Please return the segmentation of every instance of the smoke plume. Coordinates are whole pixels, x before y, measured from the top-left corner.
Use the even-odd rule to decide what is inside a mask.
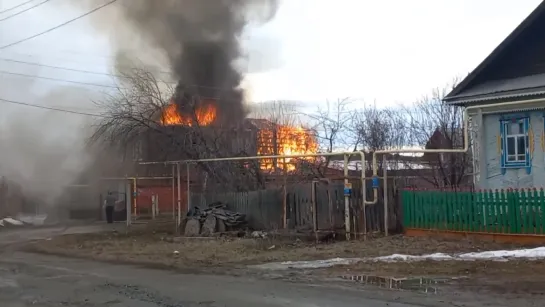
[[[131,50],[140,60],[147,53],[147,49],[156,49],[165,57],[171,72],[178,82],[176,99],[182,109],[187,108],[187,95],[213,98],[217,101],[218,113],[229,118],[238,118],[246,113],[243,102],[243,95],[240,85],[245,72],[235,65],[235,61],[243,57],[240,40],[245,27],[257,23],[267,22],[275,16],[278,6],[278,0],[128,0],[119,2],[106,12],[95,15],[97,27],[105,27],[113,36],[118,52],[125,52],[135,46],[134,42],[141,42],[138,50]]]
[[[86,167],[89,158],[84,151],[85,129],[90,123],[89,118],[53,111],[3,104],[2,121],[0,125],[0,176],[8,181],[8,189],[11,196],[18,186],[20,195],[15,195],[8,202],[26,201],[26,213],[31,213],[35,210],[43,213],[56,206],[67,185],[74,184],[81,172]],[[57,90],[53,90],[42,96],[37,95],[36,99],[41,106],[72,109],[80,101],[79,97],[88,92],[82,89],[74,88],[64,88]],[[16,204],[9,203],[1,205],[8,209]],[[17,88],[24,88],[20,83]]]

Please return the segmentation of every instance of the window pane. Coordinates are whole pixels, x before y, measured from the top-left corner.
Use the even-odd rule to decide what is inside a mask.
[[[524,162],[526,160],[526,156],[524,155],[520,155],[516,156],[519,158],[517,160],[520,162]]]
[[[518,124],[518,132],[516,133],[520,134],[523,134],[524,132],[524,122],[522,121],[521,120]]]
[[[507,134],[510,135],[519,134],[521,133],[520,126],[518,122],[509,122],[507,125],[508,129],[507,130]]]
[[[517,154],[525,154],[526,152],[526,137],[522,136],[521,137],[517,137]]]
[[[508,155],[507,160],[507,161],[512,162],[516,161],[516,156],[514,155]]]
[[[515,138],[513,137],[507,137],[507,154],[510,155],[514,155],[516,154],[515,149],[516,148],[515,143]]]

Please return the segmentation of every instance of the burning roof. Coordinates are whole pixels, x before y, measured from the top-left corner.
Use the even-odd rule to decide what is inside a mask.
[[[204,104],[198,107],[193,110],[192,114],[179,112],[177,104],[173,102],[165,107],[162,113],[160,121],[162,125],[170,126],[174,125],[193,126],[207,126],[211,124],[216,120],[217,116],[217,108],[211,103]]]
[[[257,155],[287,155],[314,154],[318,152],[318,143],[314,132],[303,127],[277,124],[265,119],[246,119],[256,127],[257,131]],[[218,110],[213,101],[204,101],[191,112],[184,113],[180,112],[180,108],[174,102],[165,107],[162,113],[160,123],[166,126],[172,126],[176,125],[185,126],[208,126],[213,125],[218,116]],[[283,159],[266,159],[260,160],[260,169],[269,171],[280,170],[295,171],[298,163],[297,159],[291,158]],[[308,157],[299,159],[309,162],[315,161],[316,157]]]

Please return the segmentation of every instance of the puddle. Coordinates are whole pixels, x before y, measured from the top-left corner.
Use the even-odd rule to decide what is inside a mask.
[[[367,285],[377,286],[381,288],[397,290],[404,290],[427,293],[433,294],[437,294],[439,290],[439,286],[461,278],[404,278],[386,277],[370,275],[359,275],[355,276],[345,275],[346,276],[341,276],[341,278],[355,281]]]

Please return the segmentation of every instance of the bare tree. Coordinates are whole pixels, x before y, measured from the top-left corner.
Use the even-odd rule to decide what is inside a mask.
[[[191,160],[248,155],[255,150],[255,137],[247,133],[242,124],[228,125],[220,121],[212,124],[202,122],[203,113],[202,108],[204,99],[197,94],[178,88],[174,89],[170,83],[162,81],[145,69],[133,69],[128,72],[124,70],[117,92],[96,103],[104,110],[103,119],[97,123],[95,132],[91,137],[91,143],[116,149],[125,157],[132,155],[136,147],[145,158],[159,161],[172,160]],[[265,184],[257,161],[241,162],[225,162],[196,163],[196,167],[204,173],[209,186],[218,185],[228,190],[243,190],[259,188]],[[174,112],[180,111],[172,98],[183,99],[183,116],[189,117],[177,123],[168,124],[166,110],[173,107]]]
[[[315,116],[310,115],[316,135],[319,146],[318,151],[328,153],[338,151],[346,151],[351,147],[353,134],[350,131],[350,124],[353,117],[353,113],[349,108],[352,102],[349,98],[343,98],[332,102],[328,100],[325,107],[319,107]],[[313,175],[321,178],[326,176],[328,169],[339,159],[343,156],[337,157],[328,156],[320,159],[317,159],[310,170]]]
[[[463,141],[464,130],[462,119],[462,114],[463,110],[459,107],[446,104],[443,101],[443,97],[450,91],[451,87],[446,87],[433,90],[429,96],[425,96],[421,99],[417,101],[410,107],[403,107],[403,115],[407,121],[407,132],[410,137],[410,143],[415,146],[421,146],[427,149],[450,149],[461,148],[464,146]],[[467,184],[467,180],[471,170],[471,155],[468,153],[453,154],[445,153],[427,153],[422,157],[422,161],[430,166],[421,170],[422,178],[437,187],[457,187],[461,185]]]
[[[365,108],[354,111],[354,115],[351,124],[351,130],[354,135],[354,150],[361,150],[367,152],[373,152],[379,150],[401,148],[407,145],[407,137],[405,131],[405,121],[399,116],[399,112],[393,108],[378,108],[376,104],[363,106]],[[397,168],[399,155],[389,155],[388,160],[392,162],[390,168]],[[379,160],[379,167],[382,167],[382,160]],[[366,167],[371,170],[371,166],[369,163]]]

